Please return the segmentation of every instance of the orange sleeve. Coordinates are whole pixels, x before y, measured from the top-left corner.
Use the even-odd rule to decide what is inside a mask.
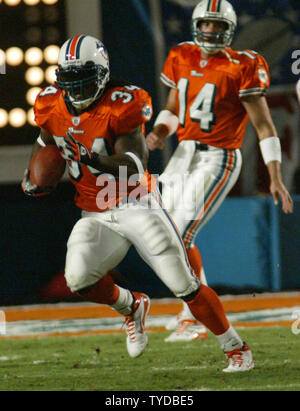
[[[244,57],[240,60],[243,65],[241,72],[241,81],[239,89],[239,97],[244,97],[252,95],[264,95],[267,89],[270,85],[270,81],[269,70],[268,65],[265,59],[261,55],[249,50],[245,50],[247,51],[239,52],[239,54]]]
[[[126,90],[123,95],[120,93],[114,102],[111,107],[112,108],[110,124],[110,128],[115,136],[129,133],[151,119],[152,115],[152,100],[148,93],[142,89],[138,89],[134,90]],[[114,98],[113,92],[112,97]]]
[[[176,72],[175,74],[174,71],[174,67],[176,67],[176,57],[177,59],[176,51],[176,47],[175,46],[169,53],[165,62],[163,69],[161,73],[160,78],[163,83],[169,87],[173,88],[177,88]]]

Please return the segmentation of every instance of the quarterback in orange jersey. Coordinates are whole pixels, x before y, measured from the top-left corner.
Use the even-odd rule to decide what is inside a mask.
[[[162,206],[156,190],[146,169],[147,165],[148,151],[143,130],[145,121],[150,120],[152,107],[150,98],[146,92],[134,86],[121,84],[110,79],[108,56],[103,44],[93,37],[80,35],[66,41],[62,47],[59,54],[56,85],[47,87],[38,96],[35,105],[35,118],[42,131],[33,148],[33,152],[49,144],[56,144],[68,163],[70,178],[77,190],[75,201],[82,210],[82,216],[75,225],[68,240],[65,270],[66,282],[72,292],[76,292],[88,301],[108,305],[124,316],[127,335],[127,351],[132,358],[144,353],[148,339],[145,327],[145,321],[150,305],[149,297],[139,292],[133,292],[116,285],[107,273],[118,265],[125,256],[131,245],[135,246],[139,254],[171,291],[188,304],[194,316],[216,335],[221,347],[230,360],[225,372],[247,371],[253,367],[251,351],[229,323],[219,298],[211,288],[200,284],[189,264],[182,240],[172,220]],[[99,204],[99,178],[108,183],[115,180],[117,188],[114,201],[104,203],[104,195]],[[24,175],[22,186],[25,193],[29,195],[41,194],[41,188],[31,183],[28,169]],[[121,188],[124,179],[133,180],[134,190]],[[242,348],[243,359],[238,361],[241,356],[235,349]],[[137,190],[139,194],[132,196],[132,192]]]
[[[291,213],[293,209],[293,202],[282,181],[281,172],[281,151],[280,142],[267,105],[265,94],[270,82],[268,66],[264,58],[253,50],[235,51],[230,48],[237,22],[236,14],[231,4],[225,0],[201,0],[194,9],[192,17],[192,31],[193,41],[178,44],[170,51],[161,74],[161,81],[170,88],[168,99],[165,107],[157,116],[153,129],[146,138],[150,150],[164,147],[163,139],[176,132],[179,144],[160,178],[163,185],[162,197],[163,202],[181,232],[190,263],[202,282],[206,284],[206,280],[199,251],[195,245],[195,237],[218,209],[235,183],[239,175],[242,162],[240,149],[249,117],[256,131],[262,155],[270,175],[270,190],[276,205],[281,198],[283,212]],[[198,323],[189,310],[188,306],[184,304],[183,311],[166,328],[175,330],[165,341],[192,340],[206,337],[205,327]],[[191,199],[187,207],[186,198]],[[181,176],[185,176],[183,185]]]

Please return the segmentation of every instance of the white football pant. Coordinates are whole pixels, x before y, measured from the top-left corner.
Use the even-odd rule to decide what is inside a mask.
[[[190,140],[180,142],[164,172],[159,179],[163,184],[162,195],[163,204],[177,226],[182,236],[186,248],[192,247],[199,232],[212,217],[218,209],[237,180],[241,169],[242,162],[242,158],[240,150],[226,150],[209,146],[207,151],[197,150],[197,142]]]
[[[237,180],[240,173],[242,162],[242,158],[240,150],[226,150],[208,146],[208,150],[201,150],[197,149],[197,143],[192,140],[187,140],[179,143],[177,148],[173,154],[164,172],[159,179],[163,183],[162,196],[163,204],[176,224],[182,236],[186,248],[193,247],[197,235],[200,231],[216,212]],[[183,310],[180,315],[182,319],[194,319],[187,304],[183,302]],[[202,266],[200,277],[200,282],[207,285],[205,272]]]
[[[77,291],[94,284],[123,260],[131,245],[134,245],[137,251],[142,258],[153,270],[167,287],[178,297],[188,296],[199,288],[199,283],[188,262],[184,246],[177,229],[166,211],[162,209],[160,199],[157,193],[150,193],[134,204],[116,207],[104,212],[89,212],[83,211],[82,217],[75,225],[70,235],[67,245],[65,275],[67,283],[72,292]]]

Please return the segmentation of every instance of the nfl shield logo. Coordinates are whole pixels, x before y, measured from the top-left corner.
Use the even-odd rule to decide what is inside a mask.
[[[73,117],[72,120],[72,122],[74,126],[78,126],[80,122],[80,117]]]

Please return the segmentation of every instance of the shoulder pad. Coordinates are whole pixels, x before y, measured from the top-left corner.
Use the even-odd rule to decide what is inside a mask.
[[[136,86],[130,85],[131,86],[117,87],[112,88],[107,95],[105,103],[109,108],[111,116],[111,126],[117,135],[121,134],[125,134],[142,124],[150,120],[152,116],[152,103],[151,98],[145,90]]]
[[[60,94],[60,90],[55,86],[53,85],[49,85],[51,86],[46,87],[42,90],[40,92],[37,96],[35,105],[39,108],[46,106],[50,106],[55,104]]]

